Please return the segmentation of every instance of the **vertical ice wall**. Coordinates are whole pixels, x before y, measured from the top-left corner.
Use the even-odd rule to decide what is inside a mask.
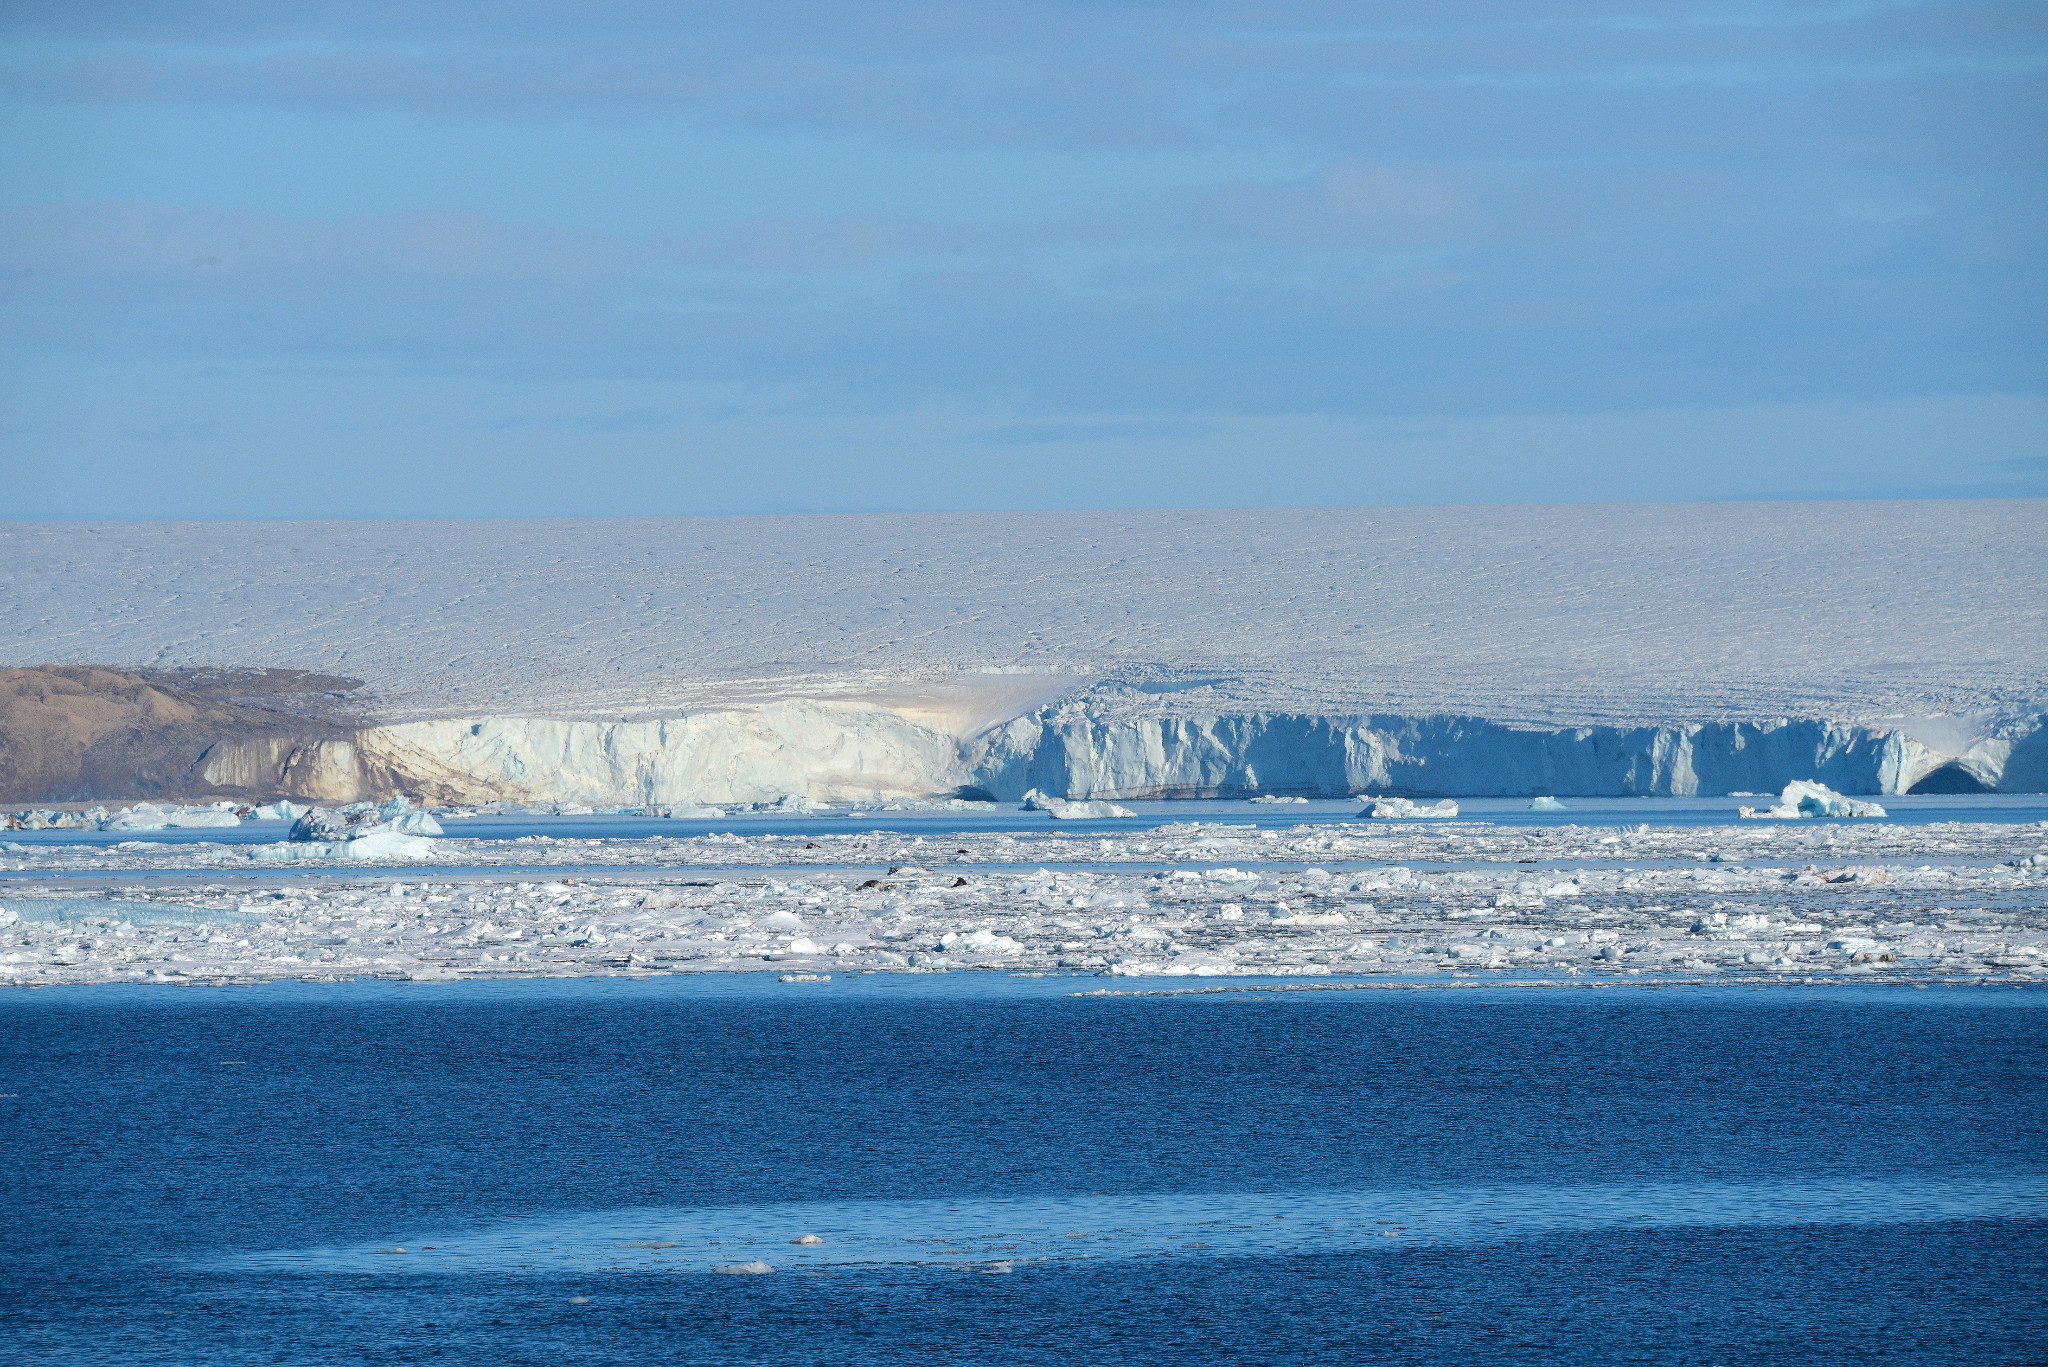
[[[1032,790],[1075,798],[1390,793],[1422,796],[1555,795],[1688,795],[1775,791],[1792,779],[1815,779],[1845,793],[1900,793],[1942,775],[1959,791],[2048,789],[2048,716],[1850,723],[1813,719],[1658,726],[1535,728],[1460,716],[1328,716],[1276,713],[1172,717],[1106,716],[1080,705],[1054,706],[966,740],[891,710],[829,702],[787,701],[756,709],[709,712],[670,720],[613,723],[508,717],[417,722],[365,729],[349,747],[329,743],[320,763],[280,755],[275,741],[250,742],[209,756],[206,777],[259,789],[268,763],[280,791],[328,800],[403,791],[448,801],[567,801],[613,804],[754,802],[795,794],[834,802],[976,791],[1011,801]]]

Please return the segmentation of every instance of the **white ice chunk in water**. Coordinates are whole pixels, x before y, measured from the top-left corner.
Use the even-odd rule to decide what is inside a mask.
[[[1567,810],[1564,804],[1556,798],[1551,796],[1537,796],[1530,801],[1529,809],[1533,811],[1556,812]]]
[[[1132,810],[1107,801],[1070,800],[1047,795],[1034,788],[1025,794],[1020,809],[1028,811],[1045,811],[1053,820],[1128,818],[1137,815]]]
[[[732,1263],[716,1265],[712,1270],[715,1274],[730,1275],[763,1275],[772,1273],[774,1269],[764,1261],[758,1259],[745,1263]]]
[[[1423,805],[1406,798],[1390,797],[1373,799],[1367,802],[1359,814],[1363,817],[1385,819],[1452,818],[1458,816],[1459,808],[1455,801],[1444,799],[1432,805]]]
[[[113,814],[102,823],[102,830],[138,830],[176,828],[210,828],[239,826],[240,820],[231,803],[224,810],[217,806],[160,805],[144,802]]]
[[[1886,809],[1877,803],[1849,798],[1817,782],[1793,781],[1785,786],[1777,804],[1761,811],[1748,807],[1738,808],[1739,817],[1746,819],[1795,819],[1821,817],[1846,818],[1881,818],[1887,815]]]

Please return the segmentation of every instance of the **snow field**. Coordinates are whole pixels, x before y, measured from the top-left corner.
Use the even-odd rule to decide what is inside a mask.
[[[801,978],[851,972],[980,969],[1150,977],[1499,974],[1827,978],[2048,980],[2048,829],[2035,825],[1948,824],[1917,827],[1502,828],[1305,826],[1282,832],[1187,823],[1118,837],[949,835],[936,841],[889,834],[482,842],[464,861],[421,866],[414,881],[317,887],[262,881],[143,894],[66,879],[62,890],[92,914],[51,920],[50,881],[39,880],[35,919],[8,910],[9,888],[0,889],[0,982],[216,982],[377,975],[419,979],[772,970]],[[85,867],[250,869],[247,848],[178,846],[91,853],[71,846],[16,853],[17,869],[73,873]],[[489,874],[491,864],[563,866],[560,877]],[[174,909],[189,923],[219,914],[222,924],[148,924]]]
[[[2048,691],[2048,525],[2037,502],[1987,501],[1220,510],[441,522],[0,524],[10,592],[0,596],[0,663],[302,668],[364,679],[383,718],[661,715],[781,698],[878,697],[945,732],[965,735],[1028,712],[1061,683],[1122,680],[1126,707],[1190,714],[1452,714],[1553,725],[1996,710]]]

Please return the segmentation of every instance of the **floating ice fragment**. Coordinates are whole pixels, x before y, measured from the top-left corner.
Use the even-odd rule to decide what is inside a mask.
[[[1044,794],[1035,788],[1025,793],[1020,809],[1028,811],[1044,811],[1054,820],[1126,818],[1137,815],[1132,810],[1108,801],[1069,800]]]
[[[1556,798],[1551,796],[1537,796],[1530,801],[1529,809],[1533,811],[1556,812],[1567,810],[1564,804]]]
[[[715,1274],[730,1275],[763,1275],[772,1273],[774,1269],[764,1261],[758,1259],[745,1263],[731,1263],[714,1266],[712,1270]]]
[[[224,810],[216,806],[159,805],[145,802],[113,814],[101,823],[104,830],[144,830],[148,829],[236,827],[241,822],[232,803]]]
[[[810,1233],[806,1233],[790,1241],[794,1245],[818,1245],[824,1242],[821,1237]]]
[[[1745,819],[1794,819],[1818,817],[1849,818],[1882,818],[1888,814],[1880,804],[1848,798],[1817,782],[1793,781],[1785,786],[1777,804],[1761,811],[1748,807],[1738,807],[1738,815]]]
[[[1406,798],[1374,798],[1365,804],[1360,813],[1363,817],[1383,819],[1455,818],[1459,811],[1458,803],[1445,798],[1432,805],[1423,805]]]

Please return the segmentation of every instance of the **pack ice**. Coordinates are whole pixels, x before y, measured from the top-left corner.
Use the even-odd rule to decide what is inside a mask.
[[[2048,519],[2037,502],[1962,502],[1140,512],[424,523],[6,525],[10,592],[0,596],[0,665],[92,664],[158,671],[300,670],[354,679],[347,721],[287,734],[290,709],[262,736],[222,736],[193,761],[190,791],[341,806],[403,792],[433,802],[729,807],[781,801],[882,802],[950,796],[1095,802],[1158,796],[1369,796],[1425,803],[1452,796],[1772,793],[1799,779],[1840,794],[2048,790]]]

